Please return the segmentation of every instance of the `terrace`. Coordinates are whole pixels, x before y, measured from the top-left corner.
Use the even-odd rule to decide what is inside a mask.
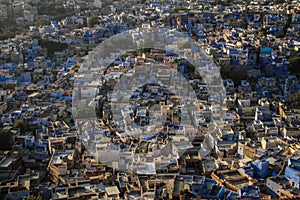
[[[219,183],[223,184],[229,188],[235,191],[237,191],[242,188],[246,186],[252,185],[257,182],[256,180],[249,178],[243,175],[237,170],[219,170],[221,171],[216,171],[212,173],[212,178],[215,180]]]

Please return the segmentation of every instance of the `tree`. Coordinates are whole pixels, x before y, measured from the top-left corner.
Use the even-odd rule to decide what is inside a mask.
[[[15,33],[8,30],[4,31],[4,32],[0,34],[0,40],[5,40],[9,38],[13,38],[15,35]]]
[[[28,197],[24,197],[23,200],[42,200],[42,197],[41,196],[29,195]]]
[[[261,5],[267,5],[271,3],[271,2],[272,1],[268,0],[266,1]]]
[[[293,74],[300,75],[300,56],[296,56],[289,59],[290,66],[289,69],[289,73],[290,72]]]
[[[39,44],[43,47],[46,48],[49,55],[52,56],[54,55],[54,52],[59,52],[63,51],[68,48],[68,44],[64,43],[57,42],[44,40],[40,39],[42,40],[39,40]]]
[[[37,26],[42,26],[49,25],[52,23],[50,21],[44,18],[40,18],[42,19],[39,19],[36,23]]]
[[[246,18],[242,18],[241,21],[241,27],[245,28],[246,30],[248,26],[248,22]]]
[[[12,148],[13,140],[11,131],[6,129],[0,129],[0,150],[11,150]]]
[[[0,0],[0,4],[2,5],[6,5],[6,6],[10,5],[10,1],[8,0]]]
[[[260,45],[256,50],[257,58],[256,56],[257,61],[256,59],[257,64],[260,64],[260,52],[261,50]]]
[[[267,36],[267,32],[265,28],[260,28],[258,34],[260,37],[264,37]]]
[[[82,108],[81,108],[75,111],[74,118],[77,119],[93,118],[97,117],[96,116],[96,112],[94,108],[90,107],[84,107]]]
[[[295,107],[300,107],[300,91],[298,91],[298,92],[292,95],[288,98],[287,99],[286,101],[288,106]]]
[[[136,13],[136,10],[133,10],[131,11],[133,15],[136,15],[137,11]]]
[[[247,73],[247,69],[242,67],[239,67],[231,66],[229,67],[221,67],[221,68],[220,72],[222,79],[231,79],[234,83],[236,85],[240,85],[242,79],[243,80],[248,80],[249,78]]]
[[[20,133],[22,134],[26,132],[28,130],[27,123],[24,119],[19,119],[15,121],[14,124],[14,128],[18,128],[20,129]]]
[[[88,19],[88,24],[90,27],[94,27],[95,25],[99,24],[99,20],[98,16],[93,16]]]
[[[53,2],[47,3],[47,1],[38,1],[36,8],[37,8],[38,15],[55,15],[59,14],[56,10],[55,3]]]
[[[178,6],[174,8],[171,10],[171,13],[177,13],[181,10],[184,10],[184,12],[187,8],[183,6]]]

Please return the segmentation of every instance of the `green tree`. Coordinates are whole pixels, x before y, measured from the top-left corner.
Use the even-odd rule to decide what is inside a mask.
[[[2,5],[6,5],[6,6],[10,5],[10,1],[8,0],[0,0],[0,4]]]
[[[286,101],[288,106],[294,107],[298,107],[296,108],[300,107],[300,91],[298,91],[298,92],[292,95],[288,98],[287,99]]]
[[[13,38],[15,35],[15,33],[11,31],[8,30],[4,31],[4,32],[0,34],[0,40],[5,40],[9,38]]]
[[[222,79],[231,79],[237,87],[239,84],[240,86],[241,80],[248,80],[249,78],[247,73],[247,69],[243,67],[229,66],[231,67],[226,66],[228,67],[223,66],[225,67],[221,67],[221,68],[220,72]]]
[[[267,36],[267,32],[265,28],[260,28],[258,33],[259,37],[263,37]]]
[[[14,36],[20,32],[20,27],[18,27],[16,23],[14,23],[16,22],[9,19],[5,20],[7,21],[0,20],[0,26],[1,30],[0,35],[0,40],[4,40],[6,39],[16,37]]]
[[[171,13],[177,13],[181,10],[186,10],[186,7],[182,6],[178,6],[174,8],[171,10]]]
[[[247,19],[246,18],[242,18],[241,21],[241,25],[242,27],[247,29],[248,25],[249,25]]]
[[[12,149],[13,141],[12,134],[10,130],[4,129],[0,129],[0,150],[10,150]]]
[[[68,48],[68,44],[64,43],[57,42],[44,40],[39,40],[39,44],[43,47],[46,48],[49,55],[52,56],[54,55],[54,52],[60,52]]]
[[[41,196],[29,195],[28,197],[24,197],[23,200],[42,200],[42,197]]]
[[[27,122],[23,119],[19,119],[15,121],[14,124],[14,128],[18,128],[20,129],[20,133],[22,134],[24,133],[28,130],[28,126]]]
[[[300,75],[300,56],[296,56],[289,59],[290,66],[289,69],[289,73],[290,72],[293,74]]]
[[[261,5],[267,5],[271,3],[271,2],[272,1],[268,0],[266,1]]]
[[[83,107],[85,108],[81,108],[76,111],[74,116],[75,116],[76,119],[79,119],[92,118],[96,117],[96,112],[94,108],[88,107]]]
[[[47,3],[47,1],[38,1],[36,8],[37,8],[38,15],[53,15],[58,14],[55,8],[55,6],[54,2]]]
[[[90,27],[94,27],[95,25],[99,24],[99,17],[97,16],[93,16],[88,19],[88,24]]]
[[[36,25],[38,26],[42,26],[49,25],[52,23],[50,21],[44,18],[40,18],[42,19],[37,20]]]

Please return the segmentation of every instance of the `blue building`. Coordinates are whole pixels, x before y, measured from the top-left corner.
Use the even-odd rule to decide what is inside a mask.
[[[262,57],[266,57],[271,56],[272,52],[273,52],[272,48],[266,47],[262,47],[260,50],[260,56]]]
[[[209,179],[208,178],[198,179],[198,182],[194,177],[195,182],[191,185],[191,192],[195,195],[205,199],[220,199],[224,196],[225,192],[225,188],[226,187],[217,185],[215,180]]]
[[[250,176],[250,177],[254,177],[254,170],[252,166],[251,165],[247,165],[242,168],[241,169],[242,172]]]
[[[185,188],[185,184],[189,186],[190,190],[189,192],[198,197],[200,197],[204,199],[221,199],[224,197],[225,193],[225,188],[226,187],[217,185],[216,181],[211,179],[206,178],[202,176],[177,175],[175,183],[174,181],[174,191],[175,193],[179,193],[181,191]]]
[[[241,199],[259,199],[259,187],[255,186],[247,186],[245,187],[240,189],[239,191],[239,195]]]
[[[294,158],[289,158],[288,160],[288,164],[285,170],[285,177],[290,181],[292,186],[298,189],[300,189],[300,160],[292,159]]]
[[[211,188],[210,187],[208,191],[207,189],[207,193],[204,193],[204,190],[201,196],[202,198],[207,199],[222,199],[223,195],[224,197],[225,192],[225,188],[224,186],[220,186],[216,184],[214,184]]]
[[[47,140],[41,141],[41,140],[37,142],[35,142],[35,158],[39,160],[44,160],[42,159],[48,158],[49,154],[48,148],[48,144]]]
[[[0,83],[5,83],[6,81],[6,76],[4,75],[0,75]]]
[[[254,172],[254,176],[258,178],[265,178],[269,176],[270,174],[271,176],[271,171],[269,169],[269,161],[265,159],[261,159],[263,160],[257,160],[251,163],[251,167],[253,168]]]
[[[239,194],[236,192],[230,191],[226,197],[226,200],[234,200],[239,199]]]

